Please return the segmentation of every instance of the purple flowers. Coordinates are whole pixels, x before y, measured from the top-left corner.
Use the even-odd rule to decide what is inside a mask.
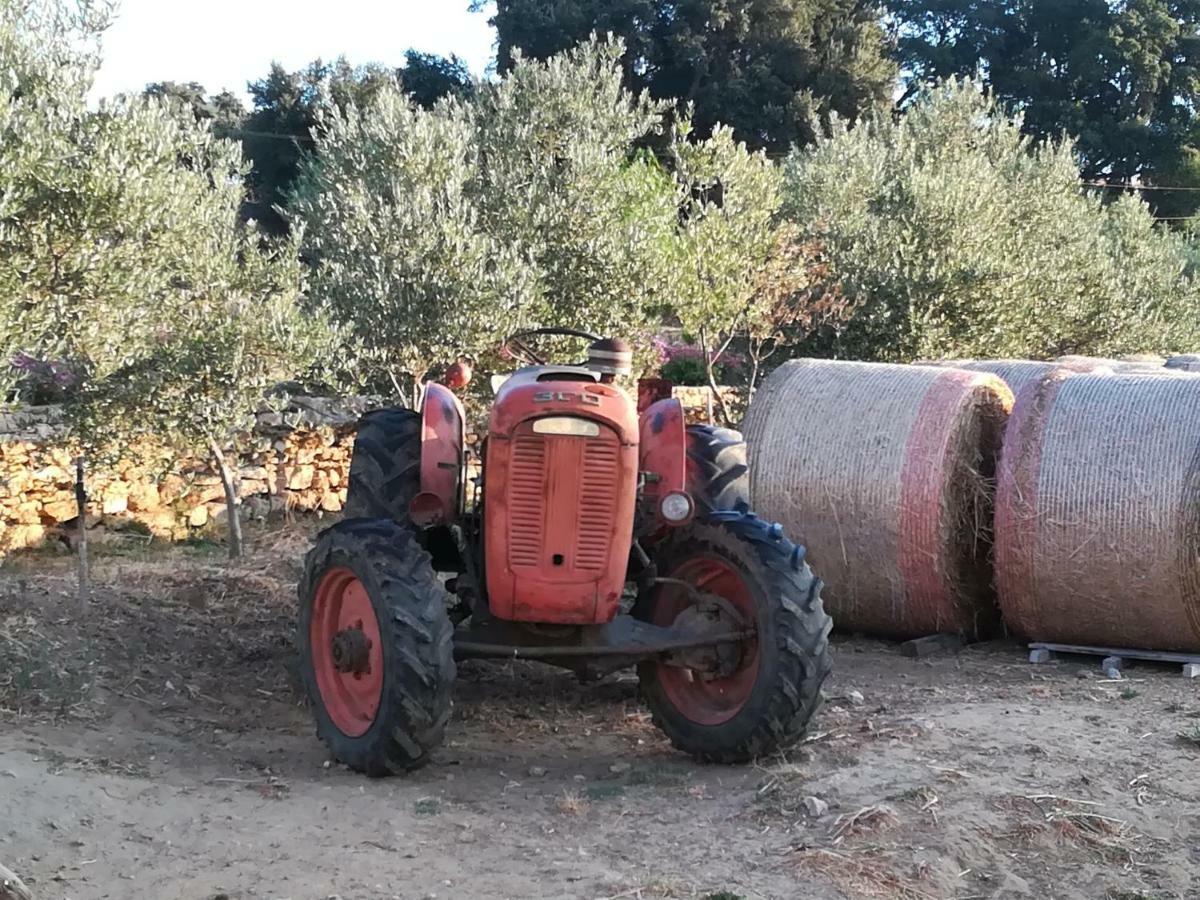
[[[11,367],[24,374],[21,394],[30,402],[38,403],[55,402],[81,383],[80,370],[64,360],[39,359],[23,351],[18,351],[10,360]]]

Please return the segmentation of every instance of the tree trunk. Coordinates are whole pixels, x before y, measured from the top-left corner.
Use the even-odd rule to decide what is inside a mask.
[[[718,388],[715,375],[714,357],[708,345],[703,328],[700,335],[707,378],[712,397],[709,402],[709,416],[710,424],[714,424],[713,419],[713,399],[715,399],[720,408],[724,427],[733,427],[733,418],[723,395]]]
[[[32,900],[32,894],[17,875],[0,863],[0,900]]]
[[[217,465],[222,482],[226,502],[229,534],[228,542],[230,559],[239,559],[242,555],[242,534],[237,505],[237,492],[233,477],[227,465],[223,454],[218,443],[210,438],[210,449]]]
[[[86,513],[87,497],[84,476],[85,469],[83,456],[78,456],[75,462],[76,473],[75,496],[77,507],[77,518],[78,538],[77,543],[78,565],[78,602],[82,611],[86,606],[90,592]]]

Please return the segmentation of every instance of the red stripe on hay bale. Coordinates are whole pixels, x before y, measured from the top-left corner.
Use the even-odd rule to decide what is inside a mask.
[[[781,367],[768,378],[749,407],[745,428],[750,452],[753,504],[761,516],[781,522],[793,538],[806,545],[818,573],[827,582],[826,604],[839,628],[905,638],[947,631],[975,637],[997,619],[986,558],[991,504],[988,483],[1012,394],[996,376],[959,370],[799,359]]]
[[[1200,378],[1170,374],[1057,374],[1030,385],[1019,395],[1006,433],[998,476],[995,547],[996,583],[1004,620],[1015,633],[1033,640],[1191,652],[1200,651]]]

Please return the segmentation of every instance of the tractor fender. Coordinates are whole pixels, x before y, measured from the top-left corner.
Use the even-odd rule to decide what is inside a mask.
[[[465,439],[465,415],[459,399],[445,386],[431,382],[425,385],[421,414],[420,492],[410,503],[410,515],[415,525],[425,527],[448,523],[460,514],[465,461],[463,450]]]
[[[672,492],[686,491],[686,455],[687,443],[685,423],[682,405],[678,399],[668,398],[651,403],[641,414],[639,424],[639,442],[640,446],[639,467],[640,471],[649,475],[645,484],[644,495],[648,498],[658,499]]]

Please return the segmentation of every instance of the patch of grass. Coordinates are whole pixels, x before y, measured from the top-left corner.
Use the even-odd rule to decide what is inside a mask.
[[[1127,686],[1121,690],[1119,695],[1121,699],[1128,700],[1136,698],[1139,694],[1137,690],[1131,687]]]
[[[626,783],[630,785],[653,785],[676,786],[686,783],[690,778],[691,770],[686,767],[667,764],[634,767],[627,772]]]
[[[626,790],[622,785],[616,784],[593,784],[587,786],[585,790],[586,797],[592,801],[601,801],[611,799],[622,796]]]
[[[568,815],[581,815],[586,812],[590,805],[588,798],[575,791],[564,790],[563,794],[557,799],[556,805],[559,812]]]
[[[89,696],[94,679],[95,653],[89,644],[78,641],[68,642],[57,639],[42,630],[32,615],[13,615],[0,619],[0,708],[19,713],[49,712],[64,716]]]
[[[1179,741],[1196,747],[1200,747],[1200,724],[1186,731],[1178,732],[1176,736]]]
[[[414,811],[416,815],[425,816],[430,816],[438,814],[441,810],[441,801],[437,798],[427,797],[417,799],[414,805]]]
[[[198,535],[188,537],[178,545],[190,556],[206,557],[228,552],[224,543],[207,536]]]

